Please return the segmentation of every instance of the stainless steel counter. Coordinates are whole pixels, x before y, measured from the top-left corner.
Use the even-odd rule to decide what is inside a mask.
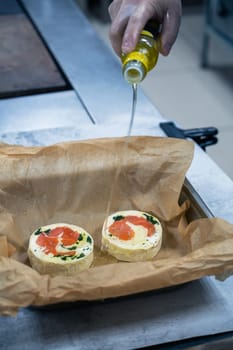
[[[99,137],[124,136],[128,127],[132,93],[130,87],[122,80],[120,64],[117,59],[97,36],[93,29],[72,0],[23,0],[22,2],[44,40],[59,64],[73,88],[69,91],[0,100],[0,139],[5,142],[29,145],[44,145],[62,141]],[[97,303],[74,304],[68,308],[46,310],[36,309],[24,309],[14,318],[0,318],[0,349],[9,350],[22,349],[54,349],[58,350],[89,349],[131,349],[181,340],[233,331],[233,277],[222,283],[210,277],[170,289]],[[221,217],[233,223],[233,183],[211,159],[196,145],[194,160],[186,176],[214,216]],[[133,135],[143,135],[165,136],[158,124],[165,120],[140,90]]]
[[[232,286],[232,281],[228,280],[223,284],[210,278],[205,279],[162,291],[150,293],[104,302],[88,303],[80,305],[67,306],[60,309],[48,310],[24,309],[14,318],[0,318],[1,350],[27,350],[32,349],[41,350],[45,349],[54,350],[92,350],[96,349],[111,350],[120,350],[133,349],[201,336],[211,335],[221,332],[231,331],[233,323]]]

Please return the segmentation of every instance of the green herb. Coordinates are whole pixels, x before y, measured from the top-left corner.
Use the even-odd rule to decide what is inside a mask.
[[[152,223],[153,225],[158,224],[160,223],[156,220],[155,220],[153,216],[149,215],[148,215],[144,213],[143,215],[146,216],[146,220]]]
[[[87,240],[86,241],[91,244],[92,242],[92,240],[90,236],[87,236]]]
[[[112,234],[109,234],[110,237],[112,237]]]
[[[75,245],[71,247],[67,247],[62,244],[61,246],[65,249],[70,250],[76,250],[76,245]]]
[[[80,258],[75,255],[72,256],[62,256],[61,259],[65,261],[68,259],[73,260],[77,258]]]
[[[36,230],[34,234],[35,235],[39,235],[41,232],[41,228],[40,228]]]
[[[113,217],[114,221],[119,221],[125,218],[123,217],[125,216],[119,215],[117,216],[115,216]]]
[[[82,241],[83,239],[83,235],[81,233],[78,238],[78,241]]]
[[[85,257],[85,254],[83,253],[82,252],[79,256],[75,255],[69,258],[71,258],[71,260],[78,259]]]
[[[52,230],[50,229],[46,229],[48,230],[44,230],[44,231],[46,234],[50,232]]]
[[[69,256],[64,256],[58,255],[54,255],[54,257],[58,257],[62,260],[65,261],[71,259],[69,260],[79,259],[85,257],[85,255],[86,254],[82,253],[78,256],[77,255]]]

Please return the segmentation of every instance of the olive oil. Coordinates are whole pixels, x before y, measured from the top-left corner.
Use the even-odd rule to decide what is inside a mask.
[[[159,25],[153,21],[149,21],[145,28],[141,33],[137,44],[135,49],[131,52],[127,54],[122,54],[121,58],[123,75],[126,81],[131,84],[137,84],[141,82],[146,76],[148,72],[152,70],[155,66],[158,60],[159,52],[160,39],[159,38]]]
[[[130,121],[127,134],[128,138],[131,134],[132,128],[134,120],[135,113],[136,109],[137,99],[137,84],[133,83],[135,84],[132,84],[133,94],[132,105]]]

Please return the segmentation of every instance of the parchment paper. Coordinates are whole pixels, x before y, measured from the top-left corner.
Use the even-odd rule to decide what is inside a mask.
[[[170,286],[193,280],[208,275],[227,276],[233,272],[233,226],[220,219],[198,219],[188,224],[185,213],[189,207],[188,200],[180,206],[178,202],[185,175],[193,157],[193,144],[189,141],[166,138],[141,137],[129,137],[127,146],[124,138],[100,139],[66,143],[45,147],[25,147],[1,145],[0,150],[0,308],[0,314],[14,315],[20,307],[32,305],[44,305],[63,302],[85,300],[96,300],[126,295]],[[95,258],[92,267],[75,276],[70,277],[41,275],[30,267],[27,256],[27,251],[30,234],[39,227],[58,222],[63,222],[81,226],[91,233],[95,242]],[[110,213],[120,210],[132,209],[146,211],[158,217],[163,224],[163,243],[160,252],[152,261],[132,263],[120,262],[100,252],[101,230],[105,217],[112,186],[114,182],[113,200],[110,207]],[[116,182],[115,175],[118,170],[120,174]]]

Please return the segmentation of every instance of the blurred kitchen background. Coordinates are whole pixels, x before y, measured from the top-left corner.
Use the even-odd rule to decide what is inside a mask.
[[[218,143],[207,148],[207,153],[233,180],[233,158],[232,154],[233,146],[233,0],[211,0],[207,1],[195,0],[184,0],[182,22],[178,38],[170,54],[167,58],[160,56],[159,62],[153,72],[150,73],[141,85],[145,93],[166,119],[174,120],[178,126],[185,129],[190,128],[213,126],[219,129]],[[87,16],[101,37],[112,50],[108,35],[110,23],[107,10],[110,0],[76,0],[78,5]]]

